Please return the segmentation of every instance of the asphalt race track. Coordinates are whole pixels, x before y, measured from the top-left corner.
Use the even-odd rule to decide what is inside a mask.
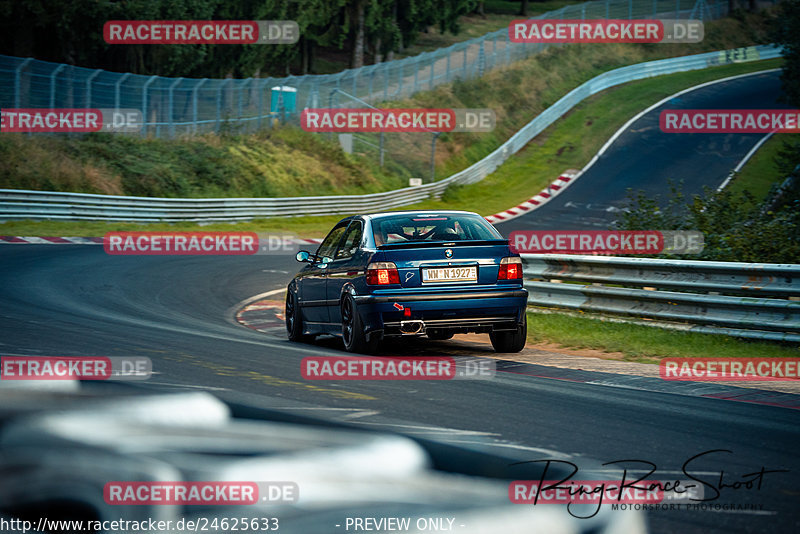
[[[533,460],[565,457],[579,467],[621,460],[651,462],[661,480],[687,479],[682,467],[687,460],[706,451],[719,450],[693,462],[689,471],[707,484],[706,495],[725,485],[708,509],[649,511],[648,524],[654,533],[798,532],[800,413],[796,409],[605,385],[577,379],[577,371],[564,370],[558,379],[499,371],[495,379],[479,381],[307,381],[300,376],[303,357],[345,354],[338,339],[323,338],[312,344],[289,343],[281,332],[271,335],[245,328],[233,316],[249,298],[272,291],[277,301],[298,266],[291,256],[109,256],[97,245],[0,245],[0,355],[49,356],[147,356],[153,361],[154,375],[144,388],[206,390],[224,399],[372,428],[466,445],[485,445]],[[761,136],[756,134],[664,134],[658,130],[658,108],[636,121],[576,183],[543,207],[498,226],[503,233],[528,229],[605,229],[617,218],[628,188],[644,189],[650,194],[666,194],[669,180],[684,180],[686,194],[700,193],[703,186],[717,187]],[[782,108],[778,72],[745,77],[693,91],[665,104],[664,108]],[[490,346],[473,342],[389,345],[385,355],[490,355]],[[644,464],[622,464],[641,475]],[[761,468],[768,472],[755,485]]]
[[[642,116],[623,132],[602,156],[570,187],[539,208],[521,216],[496,225],[505,236],[516,230],[606,230],[619,217],[620,209],[625,208],[628,189],[643,190],[650,196],[659,195],[666,197],[670,191],[670,179],[676,186],[682,179],[684,193],[688,198],[703,191],[705,185],[715,190],[764,134],[720,134],[704,133],[686,134],[662,133],[659,127],[659,113],[665,109],[784,109],[788,106],[779,100],[781,93],[780,71],[743,77],[703,87],[675,98]]]
[[[149,356],[156,373],[146,386],[159,388],[206,389],[228,400],[243,400],[269,408],[277,408],[420,436],[435,437],[455,443],[488,443],[499,449],[520,452],[535,460],[565,454],[580,467],[588,458],[604,462],[627,459],[654,462],[662,479],[686,479],[680,469],[686,460],[702,452],[722,448],[732,453],[715,453],[693,464],[693,474],[717,486],[722,470],[724,485],[747,480],[762,468],[789,472],[764,474],[761,488],[724,489],[716,503],[762,505],[759,510],[690,510],[650,512],[648,516],[652,532],[790,532],[798,529],[800,415],[797,410],[569,381],[520,375],[500,372],[495,379],[482,381],[381,381],[311,382],[301,379],[300,362],[304,356],[343,354],[337,342],[321,340],[315,344],[296,344],[239,326],[231,317],[238,303],[254,295],[284,287],[297,265],[290,256],[210,257],[108,256],[100,246],[66,245],[5,245],[0,248],[1,355],[114,356]],[[479,356],[488,349],[483,344],[459,352]],[[433,345],[432,354],[446,352],[447,341]],[[388,354],[404,355],[403,348],[388,348]]]

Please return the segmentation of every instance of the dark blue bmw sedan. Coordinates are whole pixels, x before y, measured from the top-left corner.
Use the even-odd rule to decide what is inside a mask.
[[[427,335],[429,339],[445,340],[457,333],[488,333],[496,352],[518,352],[524,348],[527,330],[525,314],[527,291],[523,288],[521,259],[490,223],[475,213],[460,211],[425,212],[407,211],[354,216],[343,219],[333,228],[314,253],[300,251],[296,260],[307,263],[288,285],[285,314],[289,340],[297,341],[321,334],[340,335],[348,352],[373,353],[383,338]]]

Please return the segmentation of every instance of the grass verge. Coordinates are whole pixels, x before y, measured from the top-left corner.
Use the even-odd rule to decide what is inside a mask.
[[[475,184],[449,188],[442,200],[427,200],[402,209],[463,209],[489,215],[516,205],[539,191],[566,169],[583,167],[614,132],[639,111],[667,96],[681,90],[708,81],[734,75],[779,67],[780,59],[747,63],[742,63],[642,80],[607,90],[584,101],[540,135],[487,178]],[[39,221],[41,222],[19,221],[0,224],[0,235],[59,236],[98,236],[110,231],[145,229],[154,231],[167,230],[186,230],[198,227],[195,223],[157,224],[145,225],[122,223]],[[203,227],[212,230],[254,230],[266,232],[292,232],[305,237],[323,237],[340,216],[278,218],[257,220],[245,223],[220,223]]]
[[[656,363],[666,357],[800,357],[800,350],[784,344],[745,340],[724,335],[690,332],[625,323],[611,322],[593,318],[556,313],[533,313],[528,313],[528,342],[550,342],[572,349],[592,349],[608,352],[622,352],[626,361],[645,363]]]
[[[417,205],[422,209],[440,209],[453,206],[487,215],[499,212],[526,200],[544,188],[567,168],[581,169],[619,128],[639,111],[680,90],[709,81],[735,75],[778,67],[782,60],[770,60],[744,64],[737,64],[665,76],[629,83],[590,97],[545,131],[487,178],[473,185],[450,188],[441,201],[428,201]]]
[[[778,156],[784,145],[795,141],[796,135],[783,133],[774,135],[767,140],[751,158],[728,185],[728,190],[737,194],[747,190],[759,201],[764,200],[773,184],[782,182],[786,177],[779,167],[777,160]]]

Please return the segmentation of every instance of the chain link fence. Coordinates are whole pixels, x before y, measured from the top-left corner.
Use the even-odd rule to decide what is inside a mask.
[[[121,108],[142,110],[145,123],[140,135],[163,138],[206,133],[251,132],[274,126],[278,122],[297,122],[301,110],[307,107],[325,107],[338,90],[373,105],[383,101],[398,100],[458,79],[466,80],[482,76],[486,72],[541,52],[549,47],[560,45],[510,43],[505,28],[445,48],[411,57],[343,71],[337,74],[293,76],[281,78],[213,79],[170,78],[103,71],[18,57],[0,56],[0,108]],[[569,6],[540,15],[535,19],[628,19],[661,18],[710,20],[726,16],[729,0],[598,0]],[[354,107],[352,99],[338,99],[337,106]]]

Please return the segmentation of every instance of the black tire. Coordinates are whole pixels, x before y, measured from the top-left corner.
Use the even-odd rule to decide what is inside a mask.
[[[454,336],[454,332],[446,329],[428,329],[427,334],[428,338],[432,340],[449,340]]]
[[[514,353],[519,352],[525,347],[527,334],[527,320],[523,322],[516,331],[498,332],[494,332],[490,333],[490,338],[492,345],[496,352],[501,353]]]
[[[285,307],[285,319],[288,338],[291,341],[305,341],[311,337],[303,334],[303,323],[302,316],[297,299],[296,294],[291,291],[287,291]]]
[[[374,354],[377,350],[380,340],[374,337],[368,341],[364,330],[362,321],[357,309],[354,299],[350,295],[346,295],[343,299],[341,305],[342,327],[342,337],[345,348],[349,353]]]

